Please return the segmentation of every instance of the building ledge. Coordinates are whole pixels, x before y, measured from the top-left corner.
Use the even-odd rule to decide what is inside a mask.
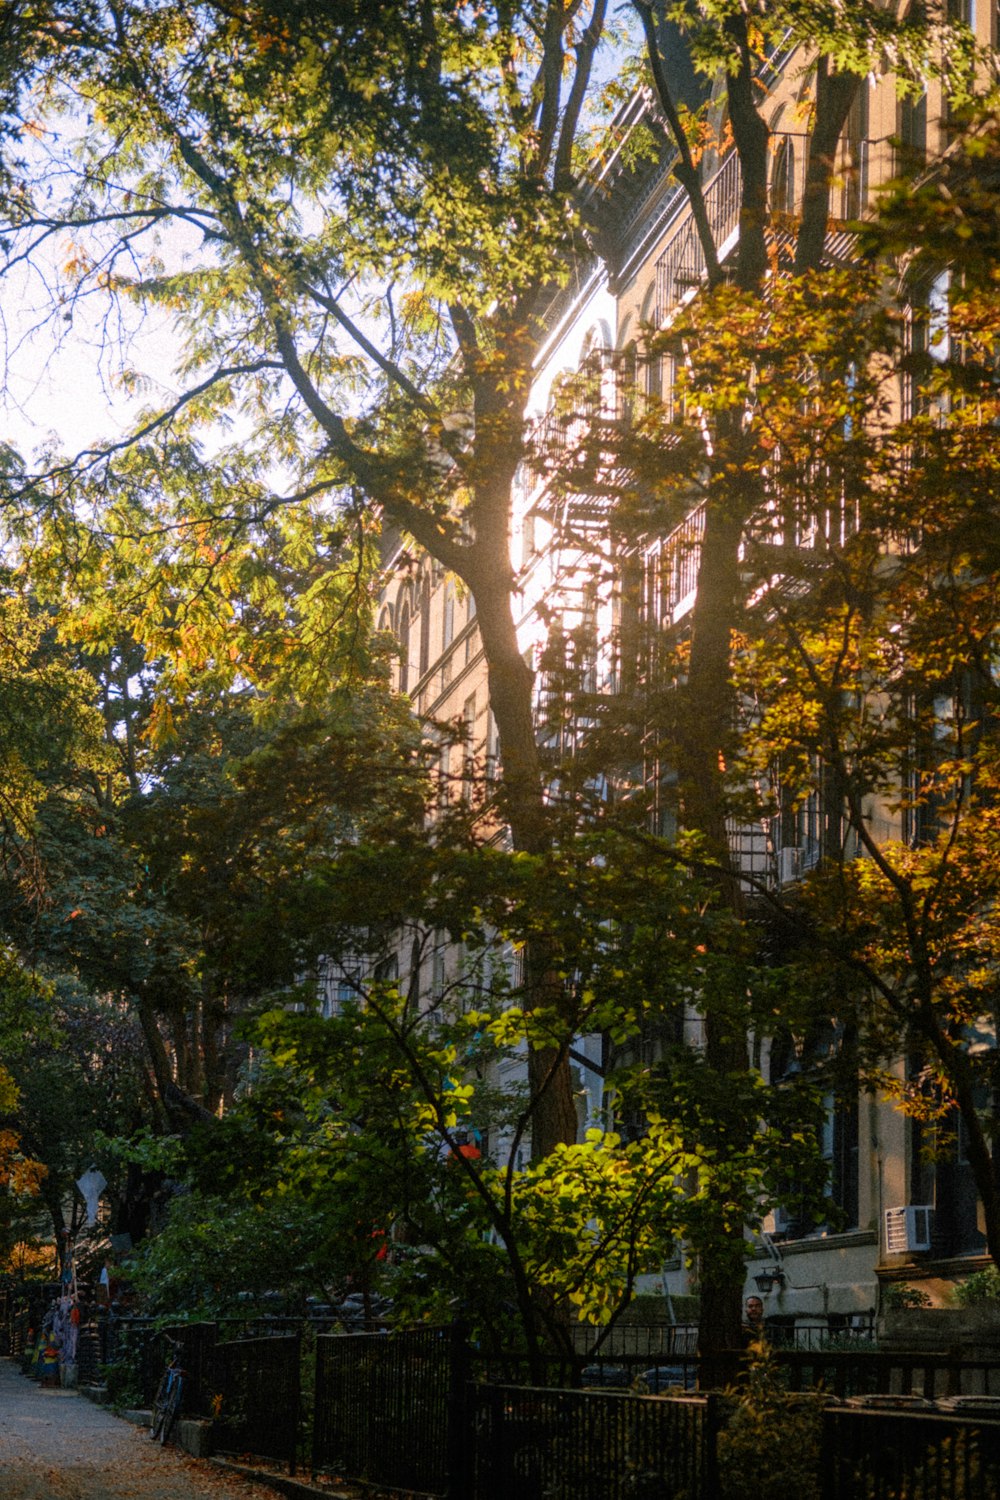
[[[795,1240],[775,1241],[775,1248],[780,1258],[817,1252],[850,1249],[879,1244],[877,1230],[863,1230],[859,1229],[838,1233],[818,1234]]]
[[[965,1255],[934,1259],[928,1258],[904,1260],[900,1257],[892,1257],[893,1264],[884,1263],[876,1266],[875,1272],[880,1282],[913,1282],[938,1278],[949,1280],[966,1277],[974,1272],[989,1268],[993,1263],[990,1255],[980,1252],[971,1252]]]

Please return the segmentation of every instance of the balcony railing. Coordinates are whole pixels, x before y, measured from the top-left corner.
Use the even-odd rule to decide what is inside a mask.
[[[688,208],[672,239],[656,263],[656,277],[655,322],[660,325],[688,291],[699,283],[705,273],[705,258],[692,213]],[[703,194],[710,227],[717,246],[721,246],[738,227],[741,189],[741,174],[739,158],[735,151],[731,151],[703,190]]]
[[[674,232],[656,264],[655,322],[660,326],[702,279],[706,269],[704,254],[690,206],[677,213]],[[726,254],[726,244],[739,228],[742,183],[741,168],[737,151],[731,150],[702,189],[713,239],[721,255]],[[831,206],[840,222],[859,218],[866,209],[876,141],[865,139],[842,142],[838,150],[836,181],[839,185]],[[771,135],[772,169],[772,190],[772,207],[787,215],[799,212],[809,141],[803,134],[777,132]]]
[[[652,547],[647,555],[646,590],[646,619],[662,628],[670,628],[691,608],[696,590],[702,538],[705,521],[705,507],[703,503],[695,507],[679,526]]]

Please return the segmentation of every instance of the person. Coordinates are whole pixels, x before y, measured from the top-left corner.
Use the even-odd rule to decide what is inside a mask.
[[[110,1306],[115,1304],[119,1298],[121,1287],[121,1273],[116,1257],[105,1257],[99,1278],[98,1291],[98,1301],[104,1305]]]
[[[762,1341],[766,1336],[763,1301],[759,1296],[751,1295],[746,1300],[743,1328],[744,1344]]]

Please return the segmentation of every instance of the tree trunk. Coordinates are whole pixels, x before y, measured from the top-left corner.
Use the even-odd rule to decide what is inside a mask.
[[[839,139],[861,82],[857,76],[847,73],[830,73],[828,59],[822,57],[817,60],[816,79],[816,112],[814,128],[810,138],[799,233],[796,245],[795,272],[800,275],[819,267],[823,256],[829,213],[829,193]]]
[[[707,857],[719,864],[716,885],[718,905],[740,915],[743,909],[742,891],[731,857],[726,819],[725,759],[735,726],[736,705],[732,679],[733,636],[740,608],[739,544],[756,496],[740,478],[740,414],[734,413],[719,421],[716,437],[720,472],[708,498],[692,624],[691,650],[678,761],[682,821],[687,829],[697,830],[705,840]],[[738,1248],[730,1245],[723,1216],[700,1250],[701,1278],[699,1353],[711,1356],[738,1346],[741,1323],[743,1237],[740,1226]],[[715,1001],[703,1010],[705,1060],[722,1077],[747,1071],[747,1038],[740,1019],[740,999],[734,995],[732,1011]],[[728,456],[735,456],[734,478],[724,478]]]
[[[512,610],[512,581],[505,542],[502,561],[497,555],[471,574],[470,582],[476,601],[478,622],[487,664],[490,702],[498,730],[503,764],[502,798],[514,849],[540,855],[550,846],[550,828],[544,801],[543,773],[537,742],[533,709],[533,673],[520,652]],[[533,1046],[529,1054],[529,1083],[531,1098],[531,1144],[533,1160],[544,1158],[558,1145],[576,1142],[577,1118],[569,1059],[565,1048]],[[565,987],[554,972],[547,944],[539,939],[529,944],[524,967],[524,1004],[526,1012],[541,1006],[563,1010]]]

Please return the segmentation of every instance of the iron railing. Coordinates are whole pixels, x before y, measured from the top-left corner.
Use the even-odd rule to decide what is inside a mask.
[[[209,1406],[213,1420],[213,1442],[220,1451],[252,1454],[289,1462],[290,1472],[295,1473],[301,1402],[301,1337],[296,1333],[216,1344],[212,1354],[211,1379],[215,1389]]]
[[[777,1349],[774,1356],[790,1390],[797,1391],[820,1388],[838,1398],[874,1395],[905,1398],[918,1397],[929,1401],[960,1396],[1000,1396],[1000,1359],[975,1358],[937,1353],[872,1350],[866,1351],[813,1351]]]
[[[482,1386],[472,1388],[471,1430],[474,1434],[473,1494],[476,1500],[537,1500],[545,1495],[572,1494],[575,1500],[621,1500],[638,1495],[663,1500],[713,1500],[717,1492],[715,1477],[715,1434],[718,1406],[716,1397],[657,1398],[515,1386]]]
[[[456,1425],[461,1423],[459,1391],[464,1385],[464,1340],[455,1329],[431,1328],[390,1334],[355,1334],[320,1336],[317,1340],[312,1459],[314,1469],[335,1469],[362,1481],[441,1494],[449,1488],[449,1468],[457,1448]]]
[[[321,1335],[317,1338],[313,1466],[390,1488],[479,1500],[537,1500],[547,1495],[572,1494],[575,1500],[712,1500],[717,1494],[717,1438],[733,1405],[712,1391],[736,1381],[746,1364],[743,1350],[711,1363],[694,1355],[691,1326],[617,1329],[621,1341],[604,1355],[583,1351],[552,1360],[545,1377],[571,1386],[528,1384],[529,1371],[515,1354],[500,1362],[472,1354],[459,1327],[397,1333]],[[1000,1361],[930,1353],[782,1347],[773,1341],[773,1357],[786,1391],[821,1390],[827,1398],[819,1481],[825,1500],[993,1500],[1000,1492]],[[176,1326],[170,1333],[181,1341],[191,1408],[214,1417],[219,1448],[294,1462],[301,1412],[299,1331],[218,1342],[216,1324]],[[162,1339],[150,1319],[103,1317],[104,1353],[140,1364],[151,1387],[163,1365]],[[29,1308],[9,1302],[5,1309],[10,1329]],[[871,1326],[852,1331],[860,1338],[871,1335]]]
[[[995,1500],[1000,1493],[1000,1422],[968,1416],[834,1409],[825,1411],[821,1468],[823,1500]]]
[[[660,327],[693,287],[701,283],[706,267],[704,253],[692,213],[682,201],[674,221],[675,229],[655,267],[656,285],[654,322]],[[721,257],[726,254],[726,243],[739,227],[742,184],[739,154],[732,148],[703,188],[703,197],[713,240]],[[862,217],[868,201],[870,170],[875,142],[861,139],[841,143],[838,154],[838,178],[841,185],[836,207],[840,221],[851,221]],[[771,138],[775,166],[785,177],[778,194],[782,201],[774,206],[785,214],[797,212],[801,202],[802,177],[808,152],[808,138],[792,133],[775,133]],[[800,150],[804,159],[797,169],[793,164]],[[827,247],[833,248],[830,234]]]
[[[690,289],[699,283],[705,271],[705,258],[693,216],[689,209],[683,215],[675,233],[656,263],[655,323],[659,326]],[[713,239],[719,249],[737,228],[739,223],[741,188],[741,169],[737,153],[731,150],[702,191]]]

